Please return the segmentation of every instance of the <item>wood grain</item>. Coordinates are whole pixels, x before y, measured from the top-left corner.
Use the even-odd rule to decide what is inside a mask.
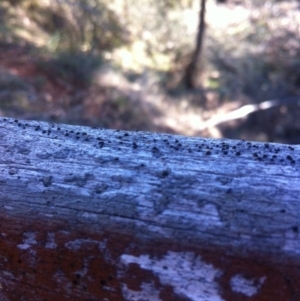
[[[275,300],[279,301],[300,300],[300,146],[221,139],[219,140],[140,132],[130,132],[0,118],[0,300],[89,300],[117,301],[121,300],[186,301]]]

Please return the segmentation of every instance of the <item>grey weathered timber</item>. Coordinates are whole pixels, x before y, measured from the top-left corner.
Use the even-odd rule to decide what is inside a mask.
[[[140,132],[130,132],[0,118],[0,300],[28,300],[33,301],[86,300],[117,301],[121,300],[186,301],[229,301],[233,300],[284,301],[300,301],[300,146],[296,146],[222,139],[218,140]]]

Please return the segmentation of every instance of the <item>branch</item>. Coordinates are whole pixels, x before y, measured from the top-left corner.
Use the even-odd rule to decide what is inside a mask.
[[[250,114],[258,111],[265,110],[279,106],[284,105],[288,105],[293,104],[300,103],[300,98],[299,96],[295,96],[293,97],[289,97],[289,98],[269,100],[262,102],[258,104],[253,104],[245,105],[240,108],[224,114],[221,114],[210,119],[201,124],[201,125],[198,130],[203,130],[212,127],[216,126],[220,124],[239,119],[246,117]]]
[[[300,246],[300,147],[271,143],[261,143],[223,139],[219,140],[195,138],[152,133],[119,131],[0,118],[0,172],[0,251],[0,300],[115,300],[162,300],[219,300],[223,301],[240,300],[273,301],[300,300],[299,254]]]

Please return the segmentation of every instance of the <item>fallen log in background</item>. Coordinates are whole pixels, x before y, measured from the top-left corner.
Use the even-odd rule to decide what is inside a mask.
[[[90,300],[116,301],[120,300],[225,301],[234,300],[283,301],[300,299],[300,146],[230,140],[203,139],[162,134],[95,129],[79,126],[51,124],[34,121],[24,121],[0,118],[0,226],[0,300]]]

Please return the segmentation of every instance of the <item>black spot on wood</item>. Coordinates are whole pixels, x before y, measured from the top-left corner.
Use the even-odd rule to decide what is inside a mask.
[[[164,178],[168,176],[169,175],[169,171],[168,170],[164,170],[162,173],[162,177]]]
[[[45,176],[44,178],[43,176],[42,182],[45,187],[49,187],[52,183],[52,176]]]

